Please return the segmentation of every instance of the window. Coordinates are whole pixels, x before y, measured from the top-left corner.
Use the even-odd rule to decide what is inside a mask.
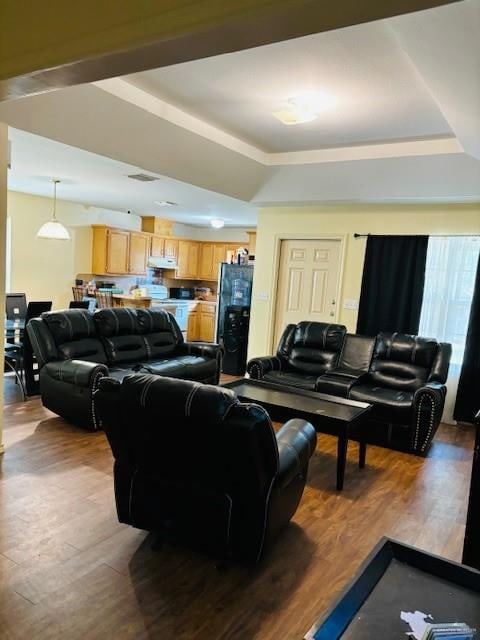
[[[426,337],[433,337],[440,341],[452,343],[452,357],[447,387],[448,389],[444,421],[453,422],[453,409],[465,346],[465,342],[473,293],[480,246],[480,237],[450,236],[448,237],[430,237],[428,247],[423,300],[420,323],[419,335]]]

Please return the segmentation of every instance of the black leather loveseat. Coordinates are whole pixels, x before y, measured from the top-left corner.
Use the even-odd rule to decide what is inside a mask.
[[[114,456],[114,480],[117,511],[120,522],[155,532],[162,540],[206,552],[222,560],[234,559],[251,562],[258,561],[266,548],[295,513],[304,490],[310,457],[316,449],[316,434],[311,424],[299,419],[289,420],[275,436],[268,414],[259,406],[240,403],[231,390],[192,382],[139,374],[126,377],[123,382],[103,377],[95,394],[95,401]]]
[[[193,380],[217,385],[221,368],[222,351],[218,345],[207,343],[186,343],[174,317],[162,309],[109,308],[97,311],[93,316],[86,310],[75,309],[45,313],[28,324],[27,329],[40,369],[40,392],[44,406],[76,425],[92,429],[100,428],[92,396],[101,377],[108,375],[119,380],[135,371],[148,371],[159,375]]]
[[[304,388],[331,395],[373,404],[365,430],[368,442],[422,455],[427,452],[440,422],[446,395],[446,382],[451,354],[451,345],[432,339],[398,333],[380,333],[374,338],[346,333],[345,326],[303,322],[296,325],[287,325],[275,356],[255,358],[246,366],[250,377],[272,383]]]

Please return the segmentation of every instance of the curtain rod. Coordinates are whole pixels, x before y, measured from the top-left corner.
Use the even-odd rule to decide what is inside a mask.
[[[478,234],[405,234],[401,237],[410,236],[427,235],[430,237],[473,237],[478,238],[480,235]],[[402,234],[369,234],[371,233],[364,234],[354,233],[353,236],[355,238],[367,238],[371,236],[378,237],[387,237],[398,236]]]

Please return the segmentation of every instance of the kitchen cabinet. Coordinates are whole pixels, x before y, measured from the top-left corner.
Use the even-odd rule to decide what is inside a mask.
[[[218,274],[219,264],[226,261],[227,257],[226,244],[214,242],[212,243],[202,242],[200,251],[199,272],[199,280],[216,281],[218,278]]]
[[[164,238],[164,257],[177,258],[178,254],[178,247],[179,241],[173,238]]]
[[[215,318],[216,306],[215,304],[199,303],[198,308],[198,325],[199,341],[213,342],[215,335]]]
[[[189,312],[188,318],[187,331],[187,341],[199,341],[198,312],[195,310]]]
[[[198,273],[199,263],[200,243],[198,242],[186,240],[178,240],[178,268],[175,275],[175,279],[199,279]]]
[[[151,239],[150,255],[153,257],[164,257],[165,239],[159,236],[153,235]]]
[[[130,232],[130,239],[128,255],[128,273],[131,274],[141,275],[146,274],[147,264],[150,251],[150,237],[148,234],[140,232]]]

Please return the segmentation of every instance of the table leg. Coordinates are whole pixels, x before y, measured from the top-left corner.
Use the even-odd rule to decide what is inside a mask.
[[[363,441],[359,443],[359,468],[361,469],[365,468],[366,460],[367,443]]]
[[[337,483],[336,488],[340,491],[343,489],[345,472],[346,462],[348,443],[348,437],[346,432],[344,432],[339,434],[337,448]]]

